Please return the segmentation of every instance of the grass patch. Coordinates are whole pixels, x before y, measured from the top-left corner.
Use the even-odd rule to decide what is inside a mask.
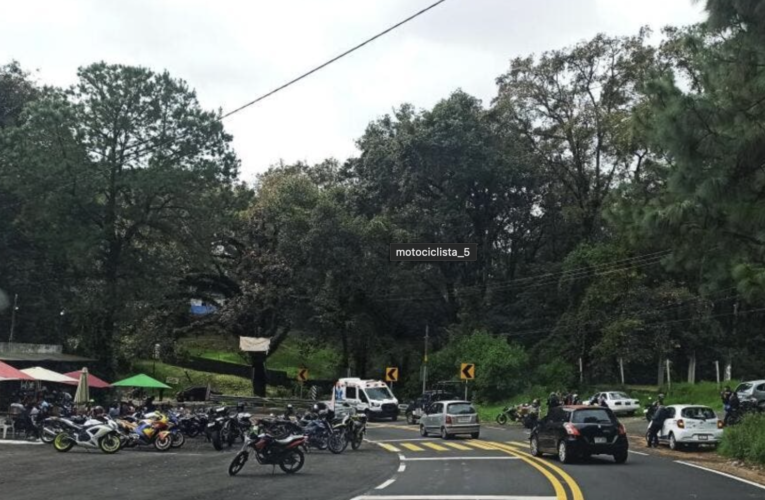
[[[156,373],[154,369],[155,365],[152,360],[133,361],[133,371],[145,373],[165,383],[168,376],[178,378],[179,385],[167,384],[174,388],[169,392],[173,394],[179,390],[192,386],[205,386],[209,382],[213,389],[228,395],[252,396],[252,385],[249,379],[235,376],[210,373],[187,369],[159,362],[156,362]]]
[[[719,453],[724,456],[760,465],[765,464],[765,415],[759,414],[746,415],[742,422],[735,426],[726,428],[719,449]]]

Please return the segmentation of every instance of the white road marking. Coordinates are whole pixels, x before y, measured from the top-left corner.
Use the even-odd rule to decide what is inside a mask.
[[[400,461],[405,461],[406,459],[406,458],[403,454],[399,454],[398,456]]]
[[[642,452],[632,451],[634,450],[628,450],[629,452],[630,453],[642,456],[650,456],[650,454]]]
[[[14,440],[4,440],[0,439],[0,444],[21,445],[41,445],[44,444],[40,441],[36,441]]]
[[[391,484],[395,482],[395,479],[389,479],[375,488],[375,489],[380,490],[385,488],[391,485]]]
[[[556,500],[556,496],[526,496],[504,495],[382,495],[366,496],[357,496],[353,500]]]
[[[406,465],[403,463],[402,462],[399,466],[398,471],[400,473],[404,472],[406,469]]]
[[[453,457],[448,456],[444,457],[422,457],[403,459],[406,461],[435,461],[458,460],[518,460],[520,457],[512,456],[479,456],[457,457]]]
[[[694,464],[682,461],[675,461],[675,463],[682,464],[691,467],[703,470],[726,477],[761,489],[765,489],[765,485],[764,485],[751,481],[729,474],[719,471]]]

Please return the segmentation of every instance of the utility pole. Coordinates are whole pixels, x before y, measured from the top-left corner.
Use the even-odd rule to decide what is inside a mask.
[[[9,343],[12,343],[14,334],[15,324],[16,312],[18,309],[18,294],[14,294],[14,301],[12,309],[11,320],[10,332],[9,339]]]
[[[423,395],[426,390],[427,378],[428,345],[429,333],[429,325],[426,324],[425,334],[424,339],[424,351],[423,368],[423,372],[422,383],[423,381],[422,389]]]

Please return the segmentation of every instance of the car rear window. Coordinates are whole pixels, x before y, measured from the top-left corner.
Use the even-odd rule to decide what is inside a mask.
[[[475,414],[476,412],[474,408],[470,404],[466,403],[454,403],[448,405],[447,414],[454,415]]]
[[[572,412],[571,423],[616,423],[616,419],[612,415],[612,414],[604,409],[583,409]]]
[[[712,419],[716,419],[717,417],[713,410],[707,407],[690,407],[684,408],[681,412],[681,416],[684,418],[706,420]]]
[[[624,399],[630,399],[628,395],[622,392],[613,392],[611,393],[610,394],[610,398],[613,399],[619,400]]]

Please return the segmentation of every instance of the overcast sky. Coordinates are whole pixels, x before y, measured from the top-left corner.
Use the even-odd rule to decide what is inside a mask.
[[[449,0],[421,17],[290,88],[226,120],[226,128],[233,133],[245,181],[280,160],[316,162],[328,157],[345,158],[356,153],[354,141],[362,134],[367,123],[406,101],[426,109],[459,87],[488,103],[495,93],[494,79],[507,69],[510,58],[567,46],[602,31],[611,34],[635,34],[643,24],[658,30],[661,26],[693,23],[703,19],[702,4],[684,0]],[[69,85],[75,81],[77,67],[97,61],[145,66],[158,71],[165,69],[189,82],[205,107],[230,110],[279,85],[434,2],[432,0],[74,0],[29,0],[3,3],[0,19],[0,64],[16,58],[26,69],[39,70],[38,79],[46,84]]]

